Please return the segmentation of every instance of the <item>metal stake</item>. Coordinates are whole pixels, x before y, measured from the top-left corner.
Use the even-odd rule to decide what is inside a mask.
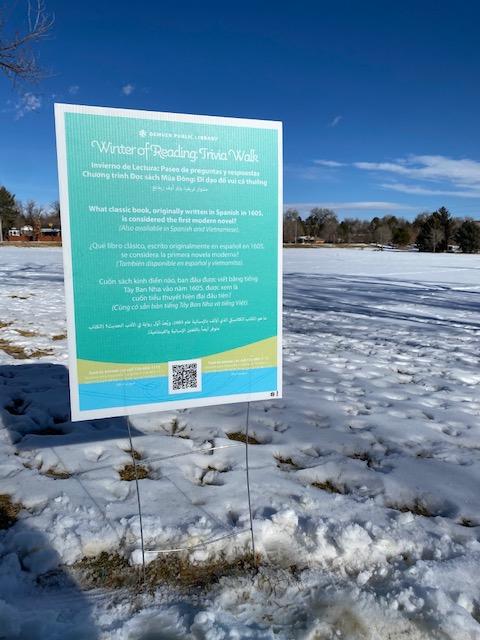
[[[142,512],[140,493],[136,461],[134,453],[133,443],[132,439],[131,430],[130,419],[128,415],[126,417],[130,447],[130,451],[132,459],[134,470],[137,498],[139,519],[140,531],[141,545],[142,557],[143,579],[144,584],[146,580],[145,550],[144,543]]]
[[[246,477],[247,491],[248,503],[250,526],[251,537],[251,541],[253,560],[254,565],[256,568],[256,556],[254,535],[253,526],[253,521],[250,490],[249,467],[249,424],[250,402],[247,403],[246,422],[245,454],[246,468]]]

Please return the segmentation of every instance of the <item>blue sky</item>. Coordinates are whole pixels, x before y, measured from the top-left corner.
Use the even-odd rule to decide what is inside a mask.
[[[52,74],[37,85],[12,88],[6,78],[0,78],[0,182],[22,199],[33,198],[45,204],[57,198],[57,184],[53,116],[53,101],[167,111],[272,119],[284,121],[285,203],[305,211],[314,206],[331,206],[342,216],[368,217],[390,213],[408,217],[445,205],[456,215],[480,218],[480,48],[478,38],[480,6],[476,1],[448,2],[438,0],[301,2],[285,4],[277,2],[136,2],[117,0],[85,0],[81,3],[46,0],[47,8],[56,15],[52,35],[40,46],[40,61]]]

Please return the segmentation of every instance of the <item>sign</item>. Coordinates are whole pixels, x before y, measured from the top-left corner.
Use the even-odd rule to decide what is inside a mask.
[[[281,397],[281,312],[282,128],[278,122],[55,104],[55,114],[66,289],[72,419],[77,420],[217,404]]]

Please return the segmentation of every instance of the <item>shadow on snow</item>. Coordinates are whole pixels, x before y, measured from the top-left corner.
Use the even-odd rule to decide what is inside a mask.
[[[418,329],[423,324],[426,331],[439,326],[454,330],[480,330],[480,322],[459,316],[462,314],[478,314],[480,307],[480,291],[457,290],[449,285],[411,281],[404,283],[392,278],[362,276],[308,275],[301,273],[290,273],[284,276],[285,289],[284,298],[284,308],[289,311],[334,312],[375,319],[406,323]]]
[[[95,442],[104,440],[128,437],[127,422],[125,418],[114,418],[77,422],[70,422],[70,405],[68,385],[68,371],[65,366],[47,363],[40,364],[10,365],[0,365],[0,416],[4,425],[9,431],[11,440],[18,450],[25,450]],[[132,426],[132,436],[144,435]]]

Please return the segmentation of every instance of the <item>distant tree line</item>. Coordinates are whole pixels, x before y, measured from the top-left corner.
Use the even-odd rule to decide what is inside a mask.
[[[469,218],[453,217],[444,206],[435,211],[419,213],[413,221],[392,215],[376,216],[369,221],[351,217],[339,221],[336,212],[328,208],[313,208],[304,219],[296,209],[285,210],[283,224],[283,243],[314,242],[322,242],[336,244],[374,244],[382,248],[388,245],[400,248],[415,246],[419,251],[430,252],[442,252],[457,249],[465,253],[480,253],[480,222]],[[61,228],[59,201],[52,202],[49,206],[40,205],[33,200],[22,202],[18,200],[4,186],[0,186],[0,217],[4,238],[12,228],[32,227],[34,240],[40,235],[41,229],[46,227]]]
[[[320,242],[336,244],[375,244],[382,248],[387,245],[402,248],[413,246],[424,252],[444,252],[458,249],[465,253],[480,253],[480,222],[469,218],[453,217],[444,206],[435,211],[419,213],[413,221],[392,215],[376,216],[369,220],[363,220],[351,217],[339,221],[336,212],[328,208],[313,208],[304,219],[296,209],[285,210],[283,225],[283,243]]]
[[[32,199],[22,203],[2,185],[0,188],[0,217],[4,239],[7,235],[9,230],[15,228],[20,229],[25,226],[32,227],[34,240],[40,235],[42,227],[60,228],[60,209],[58,201],[53,202],[46,207],[37,203]]]

